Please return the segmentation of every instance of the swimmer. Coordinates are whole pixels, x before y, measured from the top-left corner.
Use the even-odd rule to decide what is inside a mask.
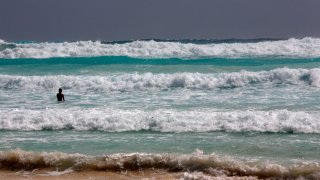
[[[64,96],[64,94],[62,94],[62,90],[63,89],[59,88],[59,93],[55,96],[57,96],[57,100],[60,101],[65,101]]]

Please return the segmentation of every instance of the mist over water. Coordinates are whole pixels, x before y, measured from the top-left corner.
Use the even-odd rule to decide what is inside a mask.
[[[17,157],[22,165],[24,156],[43,159],[57,157],[56,161],[46,160],[47,166],[60,167],[58,162],[63,159],[72,162],[70,167],[80,162],[92,163],[90,167],[96,167],[95,161],[104,164],[102,168],[106,169],[129,168],[124,166],[118,167],[114,160],[115,156],[134,166],[157,168],[162,167],[182,170],[191,169],[208,173],[210,169],[222,169],[224,174],[251,175],[262,177],[295,178],[300,176],[316,178],[319,171],[318,139],[320,134],[320,40],[316,38],[305,38],[301,39],[276,40],[192,41],[163,41],[159,40],[116,42],[108,43],[99,41],[25,43],[0,41],[0,132],[1,136],[0,155],[2,164],[11,162],[10,157]],[[65,103],[57,103],[55,98],[58,88],[62,88],[66,99]],[[134,164],[134,159],[140,159],[145,165]],[[45,164],[39,161],[32,165],[36,167]],[[197,168],[188,166],[197,163]],[[82,153],[82,155],[73,155],[69,153]],[[83,164],[79,166],[87,169],[87,165]],[[126,153],[119,155],[109,155],[115,153]]]

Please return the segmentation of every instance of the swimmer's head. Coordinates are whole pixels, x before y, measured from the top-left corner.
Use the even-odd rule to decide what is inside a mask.
[[[59,90],[60,94],[62,91],[62,89],[60,87]]]

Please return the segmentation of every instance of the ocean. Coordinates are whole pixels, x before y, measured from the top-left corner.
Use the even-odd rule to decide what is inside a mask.
[[[122,172],[128,170],[159,169],[171,172],[184,172],[182,178],[239,177],[273,178],[280,179],[320,179],[320,39],[308,37],[300,39],[264,39],[188,40],[150,40],[107,42],[103,41],[51,42],[33,42],[29,41],[9,42],[0,39],[0,168],[12,170],[30,170],[50,167],[59,172],[81,170],[98,170]],[[58,103],[56,97],[59,88],[63,89],[66,102]]]

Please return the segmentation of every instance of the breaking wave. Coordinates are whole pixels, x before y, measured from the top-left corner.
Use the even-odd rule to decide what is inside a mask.
[[[161,109],[153,111],[110,109],[83,109],[79,108],[67,109],[58,109],[29,110],[27,109],[14,109],[0,110],[0,126],[2,130],[59,130],[63,129],[82,130],[97,130],[111,132],[136,131],[146,130],[164,132],[207,132],[216,131],[239,132],[263,132],[286,133],[320,133],[320,112],[296,112],[285,110],[263,111],[244,111],[218,112],[205,109],[184,111],[172,110],[167,110]]]
[[[40,58],[63,57],[83,57],[106,56],[124,56],[146,58],[179,58],[194,59],[207,57],[218,58],[232,58],[255,57],[277,57],[300,58],[315,58],[320,57],[320,38],[310,38],[296,39],[292,38],[287,40],[248,42],[215,43],[201,44],[190,42],[186,43],[180,42],[164,42],[151,40],[147,41],[138,41],[119,43],[105,43],[98,41],[86,41],[68,42],[56,43],[52,42],[36,43],[11,43],[0,40],[0,58],[14,59],[17,58]]]
[[[114,171],[118,172],[130,170],[137,171],[151,169],[158,170],[162,169],[171,172],[203,172],[209,175],[217,177],[253,176],[259,178],[265,178],[288,179],[299,178],[316,179],[320,178],[320,164],[317,162],[300,162],[292,163],[288,165],[284,165],[271,162],[254,161],[250,162],[236,160],[231,157],[224,157],[213,154],[209,155],[205,155],[199,150],[192,154],[187,155],[171,154],[152,154],[142,153],[120,154],[116,154],[100,156],[91,156],[79,154],[69,154],[58,152],[28,152],[17,149],[18,150],[4,151],[0,151],[0,166],[2,169],[19,170],[32,170],[37,169],[52,168],[59,171],[67,170],[71,171],[73,170],[80,171],[78,170]],[[185,174],[186,177],[189,173]]]
[[[24,76],[0,75],[0,89],[56,89],[62,87],[65,89],[77,89],[89,91],[127,91],[153,89],[170,89],[175,88],[200,89],[209,90],[215,88],[229,88],[240,87],[255,84],[271,83],[278,84],[298,84],[309,85],[315,87],[320,87],[320,68],[308,69],[296,69],[280,68],[275,70],[267,71],[253,72],[245,71],[230,73],[207,74],[199,73],[185,73],[163,74],[143,73],[145,74],[113,74],[102,76],[67,76],[63,75],[55,76]]]

